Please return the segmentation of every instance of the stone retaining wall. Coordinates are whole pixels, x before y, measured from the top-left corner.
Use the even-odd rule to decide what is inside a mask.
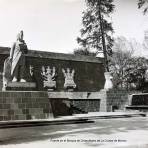
[[[82,99],[72,99],[74,100],[70,100],[72,109],[73,109],[73,113],[75,114],[77,113],[81,113],[96,112],[100,112],[100,100],[102,99],[84,99],[86,100]]]
[[[124,110],[126,105],[128,105],[128,98],[129,92],[125,90],[110,90],[108,91],[107,92],[107,110],[108,112],[113,111],[117,109],[122,110]]]
[[[102,90],[99,92],[48,92],[48,95],[53,105],[54,102],[54,108],[59,108],[61,107],[63,109],[60,109],[64,116],[64,106],[68,109],[65,109],[66,112],[70,110],[69,115],[73,113],[80,113],[95,112],[99,112],[99,111],[103,112],[107,111],[106,104],[106,91]],[[61,113],[56,113],[59,114]]]
[[[28,91],[24,91],[22,92],[18,91],[14,91],[0,92],[0,121],[13,120],[19,120],[40,119],[47,119],[59,116],[69,115],[82,113],[93,112],[106,112],[115,111],[116,109],[123,110],[125,109],[125,105],[128,105],[128,96],[129,92],[122,90],[111,90],[106,92],[105,90],[101,90],[100,92],[52,92],[38,91],[40,92],[34,91],[35,92]]]
[[[0,92],[0,121],[9,120],[21,120],[38,119],[42,119],[53,118],[52,110],[51,109],[51,105],[48,98],[47,92],[39,91],[41,92],[26,92],[9,91],[5,92]]]

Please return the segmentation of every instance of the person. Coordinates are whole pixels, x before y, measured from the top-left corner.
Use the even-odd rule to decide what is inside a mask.
[[[10,51],[10,54],[9,59],[11,63],[11,70],[12,82],[16,82],[18,81],[22,82],[26,82],[25,77],[25,73],[26,65],[25,58],[24,54],[27,54],[28,51],[27,46],[24,40],[23,39],[23,31],[19,31],[21,32],[17,35],[17,39],[16,41],[13,45]]]

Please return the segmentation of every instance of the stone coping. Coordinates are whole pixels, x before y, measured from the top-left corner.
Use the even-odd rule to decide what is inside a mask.
[[[39,95],[37,94],[46,94],[48,97],[48,95],[47,91],[29,91],[31,90],[27,91],[29,90],[25,91],[21,91],[17,90],[19,91],[11,90],[7,90],[5,91],[0,91],[0,97],[8,97],[12,95],[18,94],[18,96],[22,95],[23,97],[24,95],[27,96],[25,95],[29,96],[33,94],[33,95],[35,94]]]
[[[48,99],[48,95],[47,91],[13,91],[9,90],[11,91],[7,90],[9,91],[0,91],[0,98],[10,98],[10,97],[15,98],[19,98],[34,97],[47,97]]]
[[[101,63],[102,65],[103,61],[103,58],[94,57],[88,56],[79,55],[75,56],[74,54],[70,54],[58,53],[43,51],[31,50],[29,50],[28,54],[25,56],[30,57],[36,57],[45,58],[56,59],[63,60],[78,61],[88,62],[95,63]],[[10,51],[10,48],[8,47],[0,47],[0,54],[4,54],[8,55]]]
[[[27,91],[29,90],[25,91],[18,91],[14,90],[10,91],[12,90],[9,90],[5,91],[0,91],[0,93],[8,93],[6,92],[11,93],[16,93],[14,92],[23,93],[49,93],[46,91],[29,91],[31,90]]]
[[[125,107],[128,107],[126,108],[131,107],[144,107],[148,108],[148,105],[129,105]]]
[[[26,88],[31,87],[36,87],[36,83],[32,82],[8,82],[7,87],[23,87],[25,88],[28,87]]]
[[[148,93],[139,93],[135,94],[129,94],[133,96],[134,95],[148,95]]]
[[[54,93],[71,93],[69,94],[77,93],[81,93],[79,94],[84,93],[88,93],[87,91],[78,92],[72,91],[74,92],[62,91],[51,91],[41,90],[37,91],[39,90],[32,91],[28,90],[24,91],[14,91],[16,90],[11,91],[7,90],[9,91],[0,91],[1,92],[41,92]],[[90,93],[97,93],[97,94],[102,92],[98,91],[92,91],[92,92],[88,92]],[[104,92],[105,92],[105,91],[104,90]]]

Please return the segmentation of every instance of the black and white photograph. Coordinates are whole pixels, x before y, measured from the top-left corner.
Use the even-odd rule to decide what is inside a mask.
[[[148,148],[148,0],[0,0],[0,148]]]

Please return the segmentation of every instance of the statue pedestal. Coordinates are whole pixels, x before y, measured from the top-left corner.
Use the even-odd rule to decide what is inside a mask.
[[[44,88],[47,88],[48,91],[54,91],[56,88],[56,81],[44,81]]]
[[[15,91],[35,91],[36,89],[36,83],[32,82],[8,82],[6,86],[4,88],[3,86],[3,91],[11,90],[10,91],[12,90]]]
[[[111,74],[109,73],[111,72],[105,72],[104,74],[105,76],[105,81],[106,79],[104,87],[105,91],[106,90],[112,89],[113,88],[113,84],[111,80],[112,78]]]

